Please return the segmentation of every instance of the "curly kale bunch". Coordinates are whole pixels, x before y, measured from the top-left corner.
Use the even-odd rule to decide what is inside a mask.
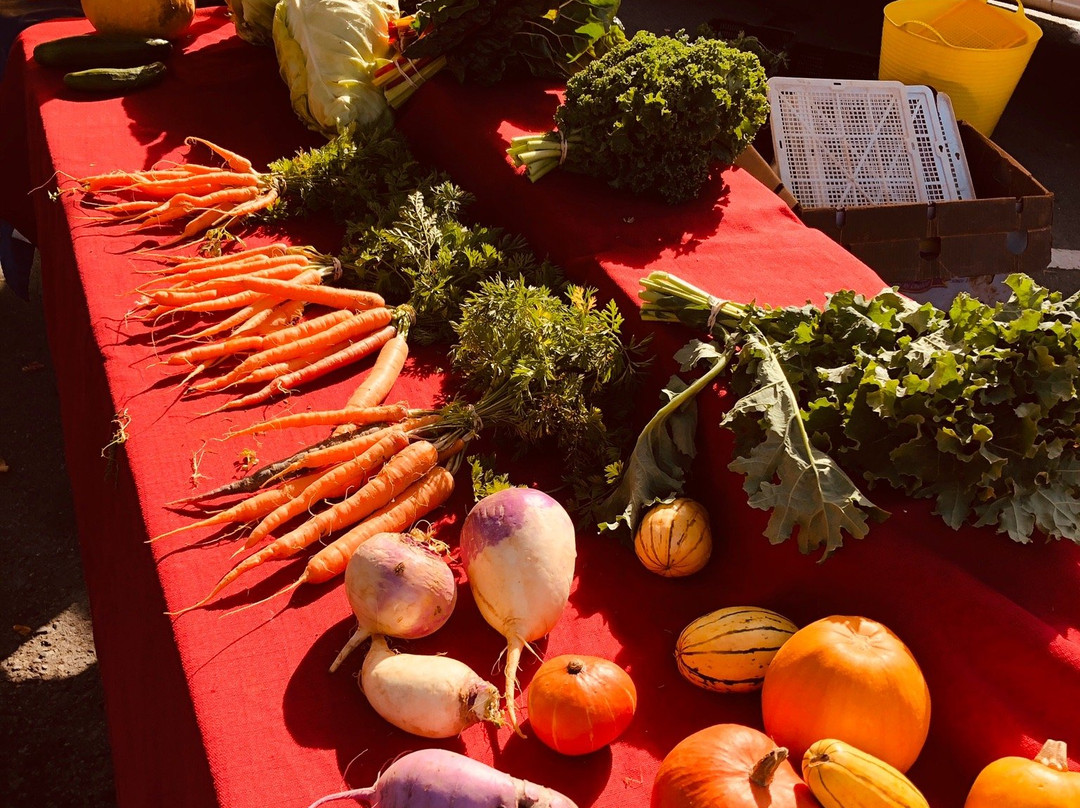
[[[750,142],[767,117],[766,76],[757,56],[708,37],[691,41],[687,35],[659,36],[642,31],[569,78],[565,99],[555,114],[557,131],[538,136],[516,137],[509,151],[519,165],[526,165],[533,181],[561,164],[571,170],[606,179],[612,186],[638,193],[657,193],[672,204],[697,197],[716,164],[730,164]]]

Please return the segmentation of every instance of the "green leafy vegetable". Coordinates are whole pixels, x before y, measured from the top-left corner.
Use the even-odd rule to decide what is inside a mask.
[[[518,165],[526,165],[534,182],[561,164],[570,170],[605,179],[614,187],[641,193],[654,193],[673,203],[695,198],[717,164],[730,164],[749,144],[768,114],[764,71],[756,56],[713,39],[691,40],[684,34],[668,37],[641,31],[568,79],[566,95],[555,116],[556,130],[547,134],[516,137],[508,151]]]
[[[563,300],[544,287],[531,286],[519,279],[496,279],[484,282],[463,302],[461,320],[454,326],[459,339],[450,352],[454,370],[463,391],[474,403],[455,402],[445,410],[444,423],[458,425],[459,434],[467,436],[486,428],[496,440],[515,441],[523,448],[551,440],[564,458],[565,478],[573,485],[579,499],[591,495],[591,473],[619,457],[618,436],[605,419],[604,409],[625,398],[638,368],[638,346],[624,344],[620,336],[623,319],[613,301],[600,308],[593,291],[577,286],[568,286]]]
[[[728,382],[738,400],[722,421],[737,438],[731,468],[743,474],[751,505],[773,511],[766,535],[781,542],[796,530],[805,553],[823,547],[826,555],[840,545],[844,535],[863,537],[869,519],[883,516],[858,487],[886,484],[915,497],[934,499],[936,512],[950,525],[992,525],[1018,542],[1029,542],[1034,534],[1080,541],[1080,296],[1064,298],[1022,275],[1009,276],[1011,298],[992,306],[961,294],[946,311],[915,303],[891,290],[868,299],[849,291],[833,294],[821,310],[810,306],[770,309],[718,300],[672,276],[657,273],[643,280],[643,318],[661,320],[677,319],[740,348]],[[641,484],[638,499],[667,493],[667,481],[654,475]],[[684,458],[663,442],[656,451],[676,463]]]
[[[338,221],[349,221],[357,228],[392,218],[411,192],[436,180],[433,173],[421,167],[412,156],[402,136],[389,125],[375,125],[363,127],[352,127],[323,146],[299,152],[294,157],[277,160],[269,165],[270,173],[281,190],[280,199],[262,215],[266,220],[275,221],[294,216],[328,213]]]
[[[410,194],[390,222],[381,227],[351,226],[341,260],[355,271],[358,286],[378,292],[392,304],[409,303],[416,316],[409,330],[410,338],[421,344],[454,341],[453,324],[460,318],[462,301],[481,281],[499,275],[505,278],[523,277],[530,284],[556,286],[561,284],[560,272],[551,264],[538,261],[522,237],[506,235],[501,229],[469,226],[460,220],[461,210],[472,201],[460,188],[447,181]]]

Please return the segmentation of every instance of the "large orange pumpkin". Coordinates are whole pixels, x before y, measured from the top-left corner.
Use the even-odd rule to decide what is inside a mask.
[[[1069,772],[1065,742],[1048,740],[1034,760],[1013,756],[1001,758],[990,763],[978,775],[965,801],[964,808],[1074,808],[1080,805],[1080,772]]]
[[[530,724],[537,737],[548,746],[563,754],[578,755],[590,753],[610,744],[625,730],[633,718],[637,702],[636,688],[629,675],[615,663],[599,657],[580,655],[563,655],[548,660],[541,665],[529,686],[528,703]]]
[[[807,785],[801,780],[787,759],[787,750],[777,746],[772,739],[755,729],[737,724],[718,724],[692,734],[675,746],[662,762],[653,784],[650,808],[820,808]]]
[[[189,27],[195,14],[195,0],[82,0],[82,7],[86,17],[98,32],[110,34],[127,34],[150,37],[170,38],[178,35]]]
[[[918,664],[904,643],[884,625],[864,617],[830,616],[800,629],[779,649],[766,672],[761,698],[765,731],[781,745],[787,746],[796,760],[801,760],[808,747],[824,737],[844,741],[904,772],[914,763],[925,741],[929,727],[931,705],[929,691]]]

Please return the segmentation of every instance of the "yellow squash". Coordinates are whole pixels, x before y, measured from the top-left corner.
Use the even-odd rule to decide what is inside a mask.
[[[82,7],[86,17],[97,32],[112,34],[130,34],[139,36],[169,38],[177,36],[189,27],[195,14],[195,0],[82,0]]]
[[[824,808],[929,808],[928,802],[911,781],[897,769],[877,758],[837,739],[822,739],[811,745],[804,756],[802,765],[803,779]]]
[[[712,549],[712,539],[708,512],[699,502],[686,498],[678,498],[669,503],[660,503],[651,508],[642,519],[635,535],[635,553],[643,565],[650,571],[665,577],[683,577],[700,571],[709,560]]]
[[[797,626],[784,616],[768,609],[752,607],[728,607],[706,614],[689,624],[679,636],[676,646],[676,658],[679,671],[690,682],[705,689],[723,692],[748,692],[760,689],[767,669],[777,651],[797,631]]]

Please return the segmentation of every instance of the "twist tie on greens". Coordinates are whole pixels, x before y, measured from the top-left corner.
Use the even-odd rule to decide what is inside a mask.
[[[343,266],[341,260],[336,257],[331,257],[330,259],[333,272],[332,273],[332,280],[336,281],[340,280],[343,274]]]
[[[399,61],[395,59],[392,63],[400,74],[414,90],[419,88],[419,84],[415,82],[409,74],[402,67]],[[410,68],[418,74],[419,72],[412,60],[409,57],[403,56]]]
[[[556,130],[560,140],[560,156],[558,165],[562,166],[566,160],[568,143],[565,134],[560,130]]]
[[[720,313],[724,305],[725,301],[722,299],[710,296],[709,299],[711,306],[707,322],[707,332],[711,334],[713,330],[716,320]]]

